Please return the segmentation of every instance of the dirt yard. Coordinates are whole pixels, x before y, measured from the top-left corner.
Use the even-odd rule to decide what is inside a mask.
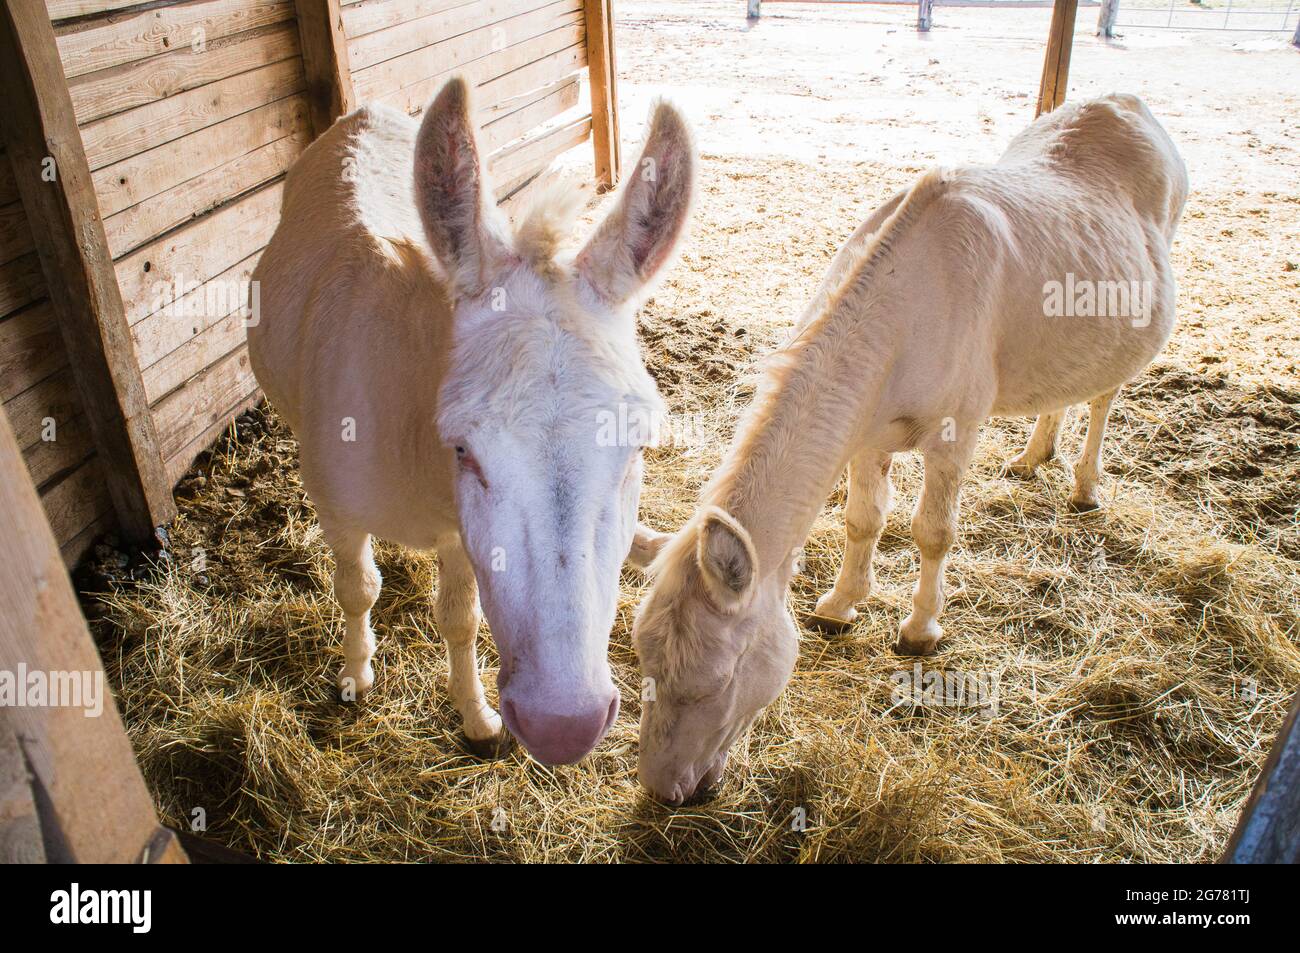
[[[341,618],[330,597],[331,566],[296,473],[294,441],[271,414],[250,414],[182,484],[169,560],[135,567],[106,545],[80,578],[140,761],[169,822],[188,826],[201,815],[208,837],[271,860],[534,860],[1213,861],[1221,850],[1300,677],[1300,315],[1300,54],[1280,35],[1136,31],[1108,44],[1092,37],[1096,9],[1081,10],[1069,97],[1119,90],[1141,94],[1184,152],[1194,185],[1175,250],[1181,324],[1165,353],[1117,402],[1099,513],[1070,514],[1068,467],[1054,462],[1028,483],[1004,478],[1000,465],[1023,445],[1030,421],[993,421],[986,430],[964,500],[961,539],[951,561],[945,647],[925,668],[983,675],[998,685],[996,711],[895,704],[889,677],[914,665],[889,651],[918,566],[907,523],[919,484],[919,460],[903,455],[894,469],[900,498],[876,556],[878,590],[852,631],[836,639],[805,631],[792,684],[738,746],[721,790],[710,802],[673,811],[647,800],[635,782],[639,679],[627,629],[646,580],[628,569],[611,651],[625,706],[609,738],[579,766],[548,770],[519,753],[486,763],[465,752],[444,689],[446,661],[432,621],[433,558],[381,545],[375,692],[352,708],[334,701]],[[645,357],[674,413],[703,418],[710,438],[698,446],[650,452],[642,510],[651,525],[670,530],[684,520],[753,389],[746,375],[787,333],[836,249],[871,209],[929,165],[991,160],[1032,117],[1049,10],[938,9],[930,35],[914,33],[915,8],[766,4],[763,20],[748,26],[741,2],[619,2],[618,47],[627,163],[652,96],[672,96],[692,118],[703,158],[699,210],[683,257],[642,315]],[[792,600],[805,614],[835,573],[842,545],[842,487],[814,530]],[[492,680],[497,660],[485,631],[480,648]],[[1075,419],[1063,440],[1069,456],[1080,443]]]

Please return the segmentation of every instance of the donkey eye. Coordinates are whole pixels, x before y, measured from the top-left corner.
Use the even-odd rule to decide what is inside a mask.
[[[466,447],[459,445],[455,447],[455,451],[458,457],[463,459],[467,452]]]

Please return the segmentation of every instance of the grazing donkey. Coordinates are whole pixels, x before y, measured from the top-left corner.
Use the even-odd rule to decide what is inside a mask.
[[[939,642],[944,560],[955,538],[959,483],[971,458],[980,426],[988,416],[1042,414],[1017,467],[1028,471],[1050,457],[1062,409],[1087,400],[1092,407],[1086,446],[1076,469],[1075,504],[1095,506],[1102,434],[1114,393],[1152,360],[1173,330],[1174,286],[1168,250],[1188,190],[1185,168],[1168,136],[1137,97],[1115,95],[1044,115],[1017,137],[996,165],[931,171],[876,212],[839,252],[791,343],[775,356],[729,453],[704,491],[700,511],[664,547],[650,571],[656,580],[638,612],[633,634],[645,676],[653,680],[654,700],[645,704],[640,735],[640,779],[659,798],[675,804],[720,778],[730,744],[786,684],[795,662],[798,632],[785,604],[797,552],[842,469],[848,464],[847,555],[834,588],[819,601],[816,614],[847,625],[871,589],[871,557],[891,503],[890,468],[893,453],[919,448],[924,458],[924,484],[911,526],[922,560],[911,613],[901,624],[897,649],[908,654],[930,654]],[[1118,282],[1143,294],[1117,313],[1099,313],[1080,289]],[[1062,306],[1060,285],[1080,292],[1064,304],[1081,314],[1053,316]]]
[[[653,112],[643,155],[612,211],[576,257],[557,254],[582,198],[577,188],[538,203],[512,232],[499,216],[478,155],[466,84],[457,78],[444,86],[419,124],[398,112],[367,106],[341,119],[303,154],[287,177],[282,219],[257,268],[263,312],[248,336],[256,378],[300,442],[301,474],[337,563],[333,582],[346,622],[341,688],[361,694],[372,686],[374,637],[368,616],[382,585],[372,556],[371,534],[438,553],[437,623],[449,647],[450,695],[476,748],[495,745],[503,722],[485,700],[476,658],[479,594],[502,660],[498,685],[504,725],[543,763],[574,763],[598,743],[616,717],[619,700],[606,658],[621,565],[643,533],[635,523],[642,471],[639,447],[597,445],[598,415],[624,404],[637,413],[660,414],[663,403],[641,360],[635,336],[635,308],[678,244],[692,200],[695,162],[692,139],[679,113],[662,102]]]

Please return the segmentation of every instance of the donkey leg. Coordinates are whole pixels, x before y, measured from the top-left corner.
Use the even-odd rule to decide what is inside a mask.
[[[461,716],[465,733],[474,748],[485,754],[494,749],[502,735],[502,723],[497,713],[486,701],[478,667],[476,640],[480,616],[477,585],[472,566],[458,538],[438,547],[438,587],[435,610],[438,627],[448,647],[449,693],[453,704]]]
[[[937,620],[944,603],[944,569],[948,553],[956,538],[961,481],[971,456],[974,439],[938,445],[923,450],[924,474],[921,494],[912,521],[912,534],[921,556],[920,575],[913,592],[913,610],[901,625],[896,650],[899,654],[926,655],[934,653],[942,636],[942,630]],[[973,434],[979,428],[972,426],[964,430]]]
[[[1102,471],[1101,451],[1110,410],[1118,393],[1117,389],[1092,399],[1089,404],[1090,414],[1085,444],[1082,453],[1074,465],[1075,488],[1070,500],[1071,506],[1079,512],[1098,508],[1097,487]]]
[[[1040,414],[1037,419],[1026,447],[1020,454],[1008,461],[1007,470],[1013,475],[1021,477],[1030,477],[1037,467],[1055,457],[1057,440],[1065,415],[1065,409],[1058,411]]]
[[[344,531],[321,524],[325,537],[335,555],[334,592],[345,618],[345,631],[343,647],[345,661],[336,681],[343,701],[352,701],[360,698],[373,686],[374,678],[371,662],[375,648],[375,637],[370,625],[370,611],[377,599],[381,588],[382,578],[374,562],[370,535],[353,531]]]
[[[892,454],[866,449],[854,456],[849,464],[849,483],[845,525],[846,537],[845,556],[833,588],[819,599],[814,614],[817,620],[850,625],[858,615],[855,605],[867,598],[874,584],[872,559],[893,501],[893,489],[890,477]]]

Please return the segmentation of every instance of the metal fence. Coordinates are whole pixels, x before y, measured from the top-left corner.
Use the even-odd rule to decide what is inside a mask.
[[[1114,24],[1116,29],[1130,28],[1243,32],[1294,32],[1300,20],[1300,0],[1211,0],[1207,2],[1188,0],[1120,0]]]

